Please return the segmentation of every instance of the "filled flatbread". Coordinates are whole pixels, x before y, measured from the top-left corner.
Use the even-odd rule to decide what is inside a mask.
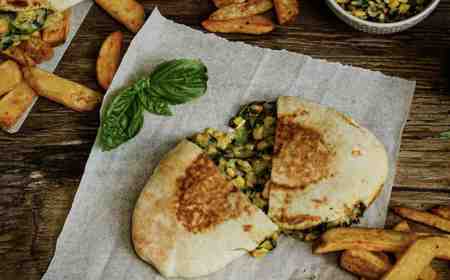
[[[162,274],[167,277],[196,277],[209,274],[218,270],[237,258],[256,248],[258,244],[277,230],[277,226],[259,209],[252,204],[230,181],[226,180],[214,163],[201,148],[189,141],[185,140],[180,143],[162,159],[141,194],[136,204],[132,219],[132,240],[137,254],[145,261],[151,264]]]
[[[0,51],[5,51],[11,49],[32,38],[39,38],[39,31],[57,25],[64,21],[64,16],[63,11],[80,2],[80,0],[0,0]]]
[[[369,206],[375,199],[382,189],[388,173],[388,160],[384,146],[372,133],[362,127],[349,117],[333,109],[314,103],[293,97],[280,97],[277,102],[277,124],[271,178],[268,184],[269,198],[269,217],[282,228],[300,230],[307,229],[325,223],[329,223],[337,225],[345,224],[364,208]]]

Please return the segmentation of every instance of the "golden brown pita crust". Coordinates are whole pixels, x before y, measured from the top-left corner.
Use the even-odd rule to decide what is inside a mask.
[[[340,223],[348,220],[353,214],[353,209],[361,203],[368,207],[380,192],[388,173],[388,164],[387,155],[383,145],[378,141],[374,135],[347,116],[332,109],[294,97],[279,97],[277,105],[277,115],[278,119],[271,179],[269,183],[269,215],[280,227],[288,229],[306,229],[325,222],[333,222]]]
[[[250,203],[248,199],[220,175],[218,168],[204,155],[202,149],[185,139],[179,144],[161,160],[137,201],[132,220],[132,239],[137,254],[145,261],[152,264],[166,277],[197,277],[217,271],[233,260],[256,248],[260,241],[278,229],[263,212]]]
[[[0,0],[0,10],[5,11],[16,11],[29,10],[41,8],[45,7],[49,7],[48,1],[44,0]]]

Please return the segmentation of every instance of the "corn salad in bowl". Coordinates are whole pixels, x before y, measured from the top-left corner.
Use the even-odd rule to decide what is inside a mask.
[[[327,4],[334,13],[342,20],[349,25],[359,30],[370,33],[383,34],[387,34],[399,32],[407,29],[417,24],[426,18],[434,11],[440,0],[326,0]]]
[[[404,20],[422,12],[427,5],[432,1],[430,0],[335,0],[342,8],[350,13],[354,16],[364,20],[366,20],[383,23],[386,22],[395,22]]]

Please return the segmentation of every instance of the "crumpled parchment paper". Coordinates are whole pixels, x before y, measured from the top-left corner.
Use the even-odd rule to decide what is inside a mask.
[[[55,255],[43,279],[127,280],[140,279],[163,279],[154,268],[140,260],[135,254],[130,239],[130,221],[135,201],[155,166],[163,155],[181,139],[207,127],[224,129],[230,117],[237,112],[240,105],[253,100],[274,99],[282,94],[300,96],[335,108],[348,114],[375,133],[385,145],[389,155],[391,171],[384,190],[374,205],[367,211],[362,225],[383,227],[395,172],[395,164],[399,148],[402,129],[406,121],[415,86],[413,82],[354,67],[333,63],[286,51],[276,51],[228,41],[212,34],[205,34],[166,19],[155,9],[145,25],[133,40],[127,52],[105,99],[106,103],[114,94],[154,68],[159,62],[176,58],[199,58],[208,66],[209,79],[207,94],[194,102],[176,107],[174,117],[162,117],[146,113],[144,127],[136,138],[112,152],[102,152],[96,143],[93,148],[71,210],[57,243]],[[310,245],[284,236],[276,250],[263,259],[256,259],[246,256],[234,261],[223,270],[202,279],[226,280],[248,280],[353,279],[351,275],[337,268],[335,255],[317,256],[312,255]]]
[[[63,45],[59,46],[54,49],[54,55],[52,59],[44,63],[38,65],[36,66],[47,71],[52,72],[55,70],[63,56],[77,32],[83,21],[90,9],[93,4],[94,3],[90,0],[89,1],[85,1],[71,8],[71,12],[70,31],[68,37],[66,41]],[[33,101],[29,108],[23,113],[21,117],[14,126],[8,129],[4,130],[9,133],[14,133],[18,132],[25,121],[31,110],[38,99],[37,95]]]

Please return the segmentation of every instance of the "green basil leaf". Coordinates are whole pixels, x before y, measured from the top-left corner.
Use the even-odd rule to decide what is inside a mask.
[[[176,59],[160,64],[152,73],[149,78],[149,86],[148,90],[153,95],[167,101],[171,105],[183,104],[201,96],[206,92],[208,76],[206,67],[201,61],[189,59]]]
[[[143,113],[144,109],[151,113],[167,116],[172,115],[169,105],[173,105],[185,103],[204,94],[207,88],[207,80],[208,80],[206,67],[199,60],[181,59],[177,59],[160,64],[148,78],[143,78],[139,80],[132,86],[124,90],[119,95],[115,96],[105,110],[102,120],[100,135],[100,143],[103,150],[111,150],[136,136],[142,128],[144,120]]]
[[[143,110],[142,106],[140,106],[139,100],[140,99],[136,98],[135,99],[132,106],[127,111],[128,118],[130,121],[127,127],[127,134],[129,138],[130,139],[136,136],[142,128],[144,120]]]
[[[102,121],[100,137],[100,142],[103,150],[107,151],[115,148],[136,136],[142,127],[144,119],[143,114],[143,110],[140,105],[136,91],[131,88],[125,90],[113,98],[112,102],[108,106],[105,111]]]
[[[139,91],[139,98],[140,102],[145,109],[146,110],[151,113],[157,114],[159,115],[169,116],[173,115],[169,107],[169,103],[168,102],[157,97],[153,97],[145,91],[141,91],[140,93]]]

